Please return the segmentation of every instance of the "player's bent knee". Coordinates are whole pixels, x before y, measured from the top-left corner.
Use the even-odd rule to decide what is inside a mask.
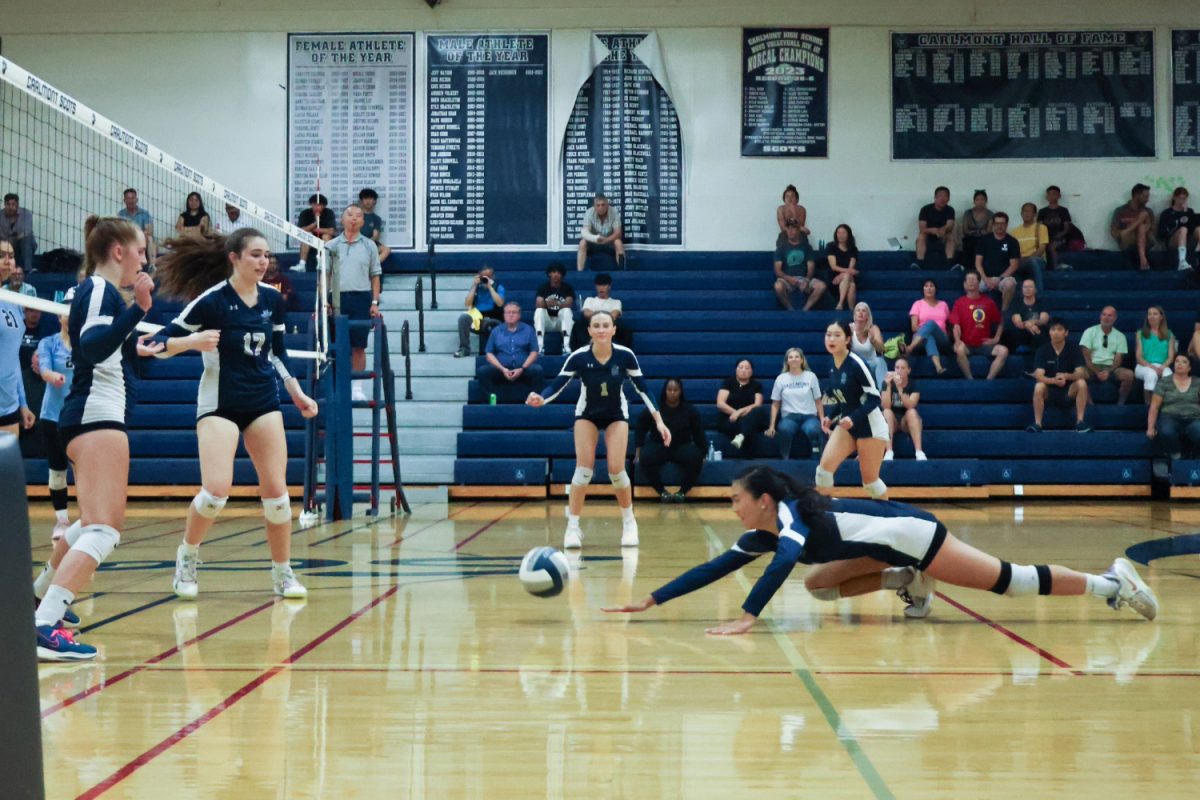
[[[82,528],[71,549],[84,553],[93,559],[99,564],[103,563],[120,542],[120,534],[116,529],[110,526],[101,524],[90,524]]]
[[[64,470],[58,470],[50,469],[48,476],[48,488],[53,491],[63,490],[67,488],[67,472]]]
[[[809,593],[814,599],[822,601],[834,601],[841,598],[840,587],[833,587],[831,588],[824,588],[808,589]]]
[[[271,524],[283,524],[291,521],[292,515],[290,498],[286,493],[276,498],[262,498],[264,518]]]
[[[73,547],[77,541],[82,532],[83,526],[81,520],[76,520],[65,532],[63,537],[69,547]]]
[[[228,501],[228,497],[219,497],[202,487],[199,492],[195,497],[192,504],[199,515],[208,519],[215,519]]]
[[[816,486],[822,488],[830,488],[834,486],[834,474],[818,465],[816,468],[814,480]]]
[[[613,487],[617,489],[621,489],[628,488],[631,484],[628,474],[625,470],[622,470],[618,473],[609,473],[608,476]]]
[[[873,481],[864,483],[863,487],[871,498],[876,499],[883,498],[889,489],[881,479],[877,478]]]
[[[593,475],[593,470],[585,467],[581,467],[577,466],[572,476],[571,483],[577,486],[584,487],[591,483]]]

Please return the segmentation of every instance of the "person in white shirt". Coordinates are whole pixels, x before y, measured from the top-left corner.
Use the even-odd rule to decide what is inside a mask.
[[[241,216],[241,209],[236,206],[227,203],[225,206],[226,217],[217,219],[216,227],[217,231],[223,235],[228,236],[238,229],[249,227],[249,222]]]
[[[771,396],[770,422],[765,435],[776,439],[780,450],[780,457],[785,460],[789,459],[793,440],[798,432],[803,432],[809,441],[813,452],[820,453],[823,445],[823,428],[824,412],[818,378],[808,365],[803,350],[794,346],[786,351],[784,369],[774,381]]]
[[[607,197],[602,194],[597,194],[592,205],[583,217],[577,257],[577,270],[581,271],[585,269],[589,254],[596,252],[603,252],[612,256],[619,268],[624,268],[625,254],[623,239],[623,230],[619,211],[611,206]]]
[[[627,318],[623,316],[622,300],[611,296],[612,278],[609,273],[598,273],[594,280],[595,295],[584,299],[581,311],[584,321],[582,325],[573,325],[570,347],[574,350],[587,345],[589,340],[588,328],[591,316],[600,311],[608,312],[618,326],[613,341],[623,346],[632,348],[632,332]]]

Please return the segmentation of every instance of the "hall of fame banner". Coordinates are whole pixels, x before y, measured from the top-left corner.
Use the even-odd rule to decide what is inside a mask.
[[[1200,30],[1172,30],[1172,131],[1173,153],[1174,157],[1200,157]]]

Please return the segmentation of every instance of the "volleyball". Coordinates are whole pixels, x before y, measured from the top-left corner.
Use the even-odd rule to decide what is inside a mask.
[[[519,571],[519,578],[526,591],[538,597],[552,597],[560,594],[569,578],[569,569],[567,559],[563,553],[551,547],[544,546],[532,549],[524,556]]]

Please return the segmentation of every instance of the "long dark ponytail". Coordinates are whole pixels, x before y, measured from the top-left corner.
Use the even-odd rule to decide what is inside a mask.
[[[786,500],[795,500],[799,514],[803,522],[811,527],[815,524],[818,518],[830,508],[829,500],[814,488],[800,484],[796,479],[785,473],[766,466],[753,466],[743,470],[734,481],[755,498],[768,494],[777,504]]]

